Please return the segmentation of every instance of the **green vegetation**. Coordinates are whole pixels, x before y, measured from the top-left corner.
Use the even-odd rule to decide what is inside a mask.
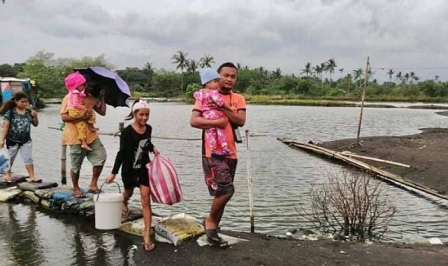
[[[363,69],[359,68],[345,73],[343,68],[338,68],[335,59],[329,59],[329,61],[314,65],[309,62],[305,63],[304,68],[298,70],[300,76],[282,74],[280,67],[271,72],[263,67],[252,68],[236,63],[239,71],[237,91],[244,94],[250,103],[272,104],[338,106],[338,101],[359,101],[365,77]],[[214,57],[206,55],[198,60],[188,58],[188,54],[179,50],[171,59],[175,70],[155,69],[151,63],[146,63],[143,68],[129,67],[115,71],[130,85],[134,97],[179,97],[191,100],[192,93],[199,87],[200,82],[198,70],[203,67],[214,65]],[[36,87],[40,97],[62,97],[66,92],[63,82],[65,76],[77,67],[98,66],[115,69],[103,56],[77,58],[54,58],[54,54],[45,52],[39,52],[34,56],[28,59],[25,63],[5,64],[0,65],[0,77],[8,77],[29,78],[36,81]],[[366,100],[371,101],[395,101],[448,102],[448,82],[440,81],[438,75],[433,79],[421,81],[415,72],[403,73],[391,69],[387,71],[389,80],[380,84],[369,70]]]

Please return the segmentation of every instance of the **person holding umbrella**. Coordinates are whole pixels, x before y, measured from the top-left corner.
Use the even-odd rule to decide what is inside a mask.
[[[100,115],[104,116],[106,114],[105,91],[103,88],[99,94],[99,99],[96,99],[91,93],[91,87],[87,86],[85,90],[86,97],[83,99],[83,103],[87,108],[85,115],[79,118],[73,118],[69,116],[68,99],[68,95],[65,96],[62,102],[60,110],[61,119],[66,123],[63,131],[62,140],[64,144],[70,146],[71,169],[70,173],[72,181],[74,196],[78,198],[84,196],[79,186],[80,169],[85,156],[92,165],[92,178],[88,187],[89,192],[94,193],[99,193],[100,191],[97,183],[107,158],[107,153],[100,139],[97,131],[86,130],[86,142],[89,146],[91,150],[86,150],[81,147],[81,142],[78,137],[78,131],[76,125],[77,122],[84,121],[88,121],[91,117],[93,115],[91,109]]]

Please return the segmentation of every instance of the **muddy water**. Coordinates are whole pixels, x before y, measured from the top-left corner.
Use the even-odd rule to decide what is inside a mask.
[[[245,128],[258,135],[250,138],[250,159],[254,193],[255,231],[276,235],[283,235],[287,229],[294,227],[311,227],[310,223],[298,213],[297,208],[301,203],[308,207],[310,186],[325,181],[326,172],[336,172],[340,167],[306,153],[290,148],[275,139],[279,137],[286,137],[304,141],[320,142],[356,136],[359,115],[359,108],[339,108],[276,106],[249,106],[247,124]],[[0,249],[1,265],[122,265],[126,258],[129,246],[139,240],[118,232],[102,232],[95,230],[92,222],[87,222],[78,217],[49,213],[29,205],[0,203]],[[425,238],[438,237],[443,241],[448,240],[448,231],[446,227],[448,220],[446,204],[442,201],[417,196],[397,188],[385,185],[384,191],[399,209],[384,239],[391,241],[419,241]],[[197,217],[203,217],[209,208],[210,198],[203,184],[200,160],[200,141],[156,138],[154,144],[173,161],[179,173],[185,201],[172,207],[154,205],[154,211],[162,216],[184,212]],[[364,119],[361,136],[404,135],[419,133],[418,128],[429,127],[447,127],[448,118],[436,115],[434,110],[391,109],[372,108],[364,110]],[[45,180],[60,182],[60,132],[49,128],[59,126],[58,106],[51,106],[39,113],[41,125],[33,130],[34,151],[37,174]],[[197,138],[200,134],[198,130],[190,128],[188,124],[192,106],[173,103],[153,103],[150,123],[153,127],[153,136],[161,137]],[[237,191],[226,211],[222,225],[225,229],[249,231],[249,210],[246,174],[246,145],[239,145],[240,159],[235,183]],[[107,117],[98,117],[98,126],[102,132],[114,132],[129,110],[123,108],[109,108]],[[118,147],[118,139],[110,136],[101,136],[109,155],[103,176],[103,180],[112,168],[114,157]],[[91,169],[87,162],[81,172],[81,184],[87,186]],[[25,173],[19,158],[13,169],[17,173]],[[138,194],[131,202],[138,207]],[[111,191],[116,187],[110,186],[105,189]]]

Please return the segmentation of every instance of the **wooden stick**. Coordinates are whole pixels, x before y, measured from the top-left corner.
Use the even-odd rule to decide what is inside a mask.
[[[368,85],[368,80],[369,62],[369,56],[367,59],[365,74],[365,77],[364,84],[362,92],[361,105],[360,112],[359,123],[357,132],[356,145],[360,145],[360,134],[362,122],[363,112],[364,103],[365,99],[366,89]]]
[[[62,144],[61,155],[61,182],[64,186],[65,185],[67,184],[66,171],[66,153],[67,145]]]
[[[375,161],[380,162],[382,162],[399,166],[408,168],[412,168],[411,167],[410,165],[400,163],[387,160],[375,158],[373,157],[363,156],[355,154],[346,151],[342,151],[341,154],[346,156],[358,158]]]
[[[249,209],[250,215],[251,233],[255,232],[254,220],[253,203],[253,191],[251,171],[251,160],[250,156],[249,137],[249,130],[245,130],[246,136],[246,158],[247,178],[248,185],[249,201]]]

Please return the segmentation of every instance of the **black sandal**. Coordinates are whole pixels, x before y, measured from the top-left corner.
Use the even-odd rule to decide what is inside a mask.
[[[215,247],[221,248],[223,249],[229,247],[229,243],[220,237],[219,236],[216,229],[206,229],[205,232],[208,242],[212,244]]]

